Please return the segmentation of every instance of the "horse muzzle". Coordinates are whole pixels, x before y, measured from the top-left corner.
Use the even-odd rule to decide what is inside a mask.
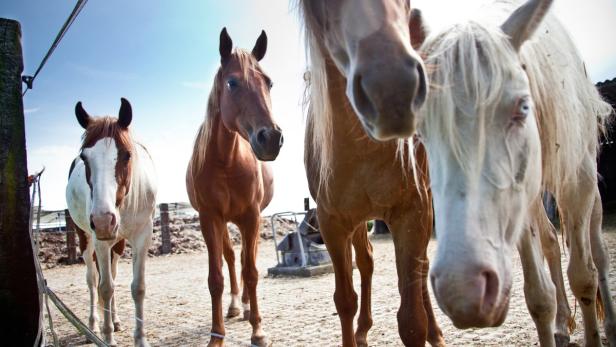
[[[253,151],[257,158],[262,161],[272,161],[276,159],[284,142],[284,139],[281,130],[277,127],[267,128],[263,127],[250,135],[250,143]]]
[[[116,239],[118,230],[119,223],[118,225],[116,214],[112,212],[104,212],[106,213],[91,214],[90,219],[90,226],[96,236],[97,240],[106,241]]]
[[[412,55],[402,46],[394,47],[375,45],[373,41],[366,40],[359,45],[356,64],[347,79],[346,94],[369,136],[378,141],[386,141],[394,139],[411,137],[415,132],[417,120],[417,115],[424,103],[427,95],[427,79],[422,62],[416,57]],[[386,42],[391,42],[382,38]]]
[[[433,268],[431,272],[430,277],[435,296],[440,307],[457,328],[464,329],[474,327],[493,327],[501,325],[505,318],[509,307],[510,284],[504,285],[495,270],[487,267],[474,267],[472,271],[447,271],[449,269]]]

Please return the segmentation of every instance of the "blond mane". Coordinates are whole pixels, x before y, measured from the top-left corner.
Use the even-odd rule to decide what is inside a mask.
[[[601,99],[597,90],[585,74],[583,63],[578,52],[565,29],[552,15],[548,15],[534,37],[523,45],[519,54],[514,52],[498,25],[475,22],[455,25],[427,39],[422,48],[426,58],[431,86],[430,94],[423,112],[422,132],[428,137],[440,138],[452,150],[454,158],[466,174],[477,168],[468,167],[469,148],[484,154],[486,141],[485,126],[494,112],[487,108],[501,98],[513,69],[522,63],[529,80],[541,140],[542,154],[543,185],[552,192],[558,192],[560,182],[565,181],[580,168],[582,159],[587,155],[596,156],[599,135],[612,108]],[[479,132],[474,139],[464,138],[470,136],[460,132],[456,124],[460,117],[474,117],[479,124]],[[504,0],[499,8],[500,14],[490,19],[503,20],[515,9],[515,4]],[[463,109],[470,99],[472,103],[471,109]],[[465,146],[464,142],[475,141],[475,146]]]

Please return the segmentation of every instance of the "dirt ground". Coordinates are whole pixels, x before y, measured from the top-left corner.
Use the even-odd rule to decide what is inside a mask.
[[[152,346],[202,346],[208,344],[211,321],[210,297],[207,287],[207,255],[205,249],[197,252],[149,258],[146,267],[147,291],[145,305],[146,334]],[[266,278],[267,268],[276,265],[273,241],[265,239],[260,245],[258,260],[260,275],[258,292],[264,328],[274,346],[338,346],[341,342],[338,319],[332,297],[334,289],[334,275],[330,274],[309,278]],[[447,317],[436,307],[435,311],[448,346],[523,346],[538,345],[535,328],[524,301],[520,261],[516,258],[514,262],[515,270],[509,314],[504,324],[498,328],[460,330],[455,328]],[[370,346],[402,346],[397,330],[396,313],[399,302],[392,239],[387,236],[372,237],[375,255],[372,303],[374,324],[368,335]],[[44,271],[49,286],[83,321],[87,322],[88,293],[85,281],[85,265],[55,267]],[[121,259],[116,284],[116,298],[124,329],[115,336],[120,346],[132,346],[133,314],[134,309],[130,292],[131,270],[130,259]],[[52,318],[62,346],[87,345],[84,339],[53,306]],[[227,346],[249,346],[251,330],[250,324],[238,318],[226,319]],[[616,293],[616,213],[605,217],[604,235],[611,258],[610,278],[612,293]],[[572,343],[583,345],[583,331],[579,327],[572,336]],[[359,274],[354,270],[355,290],[359,293]],[[579,309],[575,317],[578,327],[583,326]],[[431,241],[428,254],[433,255],[437,242]],[[223,303],[229,305],[228,281]],[[563,253],[563,265],[566,270],[567,258]],[[569,290],[570,304],[574,302]]]

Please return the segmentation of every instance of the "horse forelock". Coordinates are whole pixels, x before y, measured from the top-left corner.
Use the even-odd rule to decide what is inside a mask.
[[[421,127],[426,136],[441,139],[451,150],[454,158],[467,175],[482,166],[481,161],[474,167],[469,166],[472,162],[468,156],[484,152],[486,139],[485,128],[494,114],[494,109],[503,95],[507,86],[507,82],[519,65],[517,54],[507,42],[507,38],[499,29],[472,22],[455,25],[428,39],[422,47],[426,60],[430,84],[430,93],[423,112]],[[465,134],[459,131],[458,123],[463,118],[474,118],[479,125],[476,134]],[[464,145],[474,142],[474,146]],[[469,148],[477,152],[470,153]]]
[[[454,26],[428,38],[422,47],[429,73],[430,93],[423,111],[422,131],[428,136],[441,139],[442,144],[450,148],[457,162],[468,175],[471,169],[463,141],[475,141],[477,148],[483,152],[486,134],[480,133],[472,139],[464,139],[456,125],[457,117],[465,111],[461,106],[473,100],[470,107],[480,111],[474,114],[483,129],[493,113],[488,109],[489,105],[500,98],[507,86],[505,82],[515,68],[523,66],[528,80],[541,142],[542,172],[544,188],[553,192],[558,191],[559,182],[567,181],[567,175],[575,175],[586,155],[595,156],[598,132],[602,130],[611,109],[601,98],[593,84],[585,74],[582,60],[566,29],[554,16],[548,14],[534,36],[521,47],[519,53],[515,52],[498,26],[493,24],[494,20],[504,20],[516,7],[516,2],[502,1],[483,23],[473,22]]]

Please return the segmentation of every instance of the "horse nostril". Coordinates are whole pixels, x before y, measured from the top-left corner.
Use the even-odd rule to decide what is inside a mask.
[[[260,145],[264,145],[265,144],[267,139],[265,134],[266,130],[264,129],[260,129],[257,133],[257,141]]]
[[[499,282],[497,274],[491,270],[487,270],[482,273],[482,275],[485,279],[485,292],[483,300],[483,305],[484,305],[483,309],[491,309],[496,303],[498,297],[499,291]]]
[[[425,74],[423,69],[422,64],[417,64],[416,69],[417,70],[418,86],[414,101],[413,102],[413,106],[417,109],[421,107],[424,103],[426,99],[427,95],[427,84]]]
[[[110,224],[113,228],[114,227],[116,226],[116,218],[115,214],[112,213],[111,215],[111,219]]]
[[[374,105],[371,100],[369,96],[368,90],[368,86],[362,75],[356,74],[353,80],[353,96],[355,104],[362,114],[364,116],[371,118],[375,117],[376,110]]]
[[[95,226],[91,215],[90,218],[90,227],[93,231],[95,230]]]

